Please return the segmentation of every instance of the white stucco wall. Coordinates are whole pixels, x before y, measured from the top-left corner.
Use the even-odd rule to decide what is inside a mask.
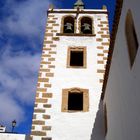
[[[51,103],[53,106],[53,108],[50,113],[51,113],[52,119],[51,118],[52,124],[52,133],[51,135],[53,136],[54,140],[58,140],[61,138],[62,140],[66,140],[75,139],[80,140],[81,138],[84,140],[89,140],[91,135],[92,129],[98,108],[101,92],[101,83],[100,85],[99,80],[100,74],[96,74],[97,66],[96,49],[97,48],[92,45],[95,38],[76,37],[78,38],[73,37],[69,38],[70,37],[61,37],[59,44],[57,48],[57,55],[56,62],[55,77],[52,82],[53,83],[52,88],[49,92],[53,92],[54,94],[53,99]],[[62,89],[67,88],[71,88],[74,87],[78,87],[86,89],[89,89],[89,101],[90,105],[89,112],[64,113],[61,112],[62,96]],[[67,50],[69,46],[87,46],[87,68],[85,69],[78,69],[66,68],[67,60]]]
[[[128,51],[125,34],[125,21],[127,10],[130,8],[132,12],[133,17],[138,40],[140,41],[140,27],[139,29],[140,21],[139,14],[140,10],[139,9],[140,1],[135,0],[131,1],[129,0],[125,0],[123,6],[120,22],[116,39],[111,67],[107,86],[105,94],[105,98],[104,102],[105,102],[107,107],[108,127],[108,132],[106,138],[106,140],[139,140],[140,138],[140,116],[139,118],[140,112],[140,108],[139,110],[140,102],[140,73],[139,75],[140,69],[140,50],[139,48],[136,56],[135,61],[135,62],[132,68],[130,68],[130,65]]]
[[[54,54],[55,59],[56,57],[54,73],[54,78],[51,79],[50,83],[52,83],[52,87],[47,90],[47,92],[52,93],[53,93],[53,98],[47,103],[52,104],[52,108],[51,109],[47,109],[47,113],[51,115],[51,119],[46,121],[46,125],[51,126],[52,126],[52,130],[49,132],[47,132],[47,136],[52,138],[54,140],[89,140],[95,137],[91,136],[94,128],[94,124],[96,119],[97,112],[99,109],[100,96],[101,96],[102,83],[99,82],[99,79],[103,79],[103,73],[97,73],[97,69],[104,69],[104,65],[101,65],[97,64],[97,60],[99,60],[99,57],[97,57],[97,53],[103,53],[102,50],[97,49],[97,46],[100,46],[101,42],[97,42],[96,39],[102,36],[96,33],[99,31],[100,27],[96,26],[101,22],[96,19],[100,17],[103,21],[107,21],[107,14],[87,14],[87,15],[93,17],[94,21],[94,27],[96,36],[91,37],[69,36],[59,36],[60,40],[55,42],[57,46],[56,49],[57,54]],[[77,112],[73,113],[61,112],[62,96],[62,89],[68,88],[72,88],[73,87],[77,87],[87,89],[89,89],[89,111],[87,112]],[[87,53],[87,67],[85,68],[80,69],[72,68],[67,68],[67,55],[68,47],[80,47],[86,47]],[[67,14],[60,14],[56,13],[55,16],[58,18],[57,22],[60,26],[61,24],[61,17]],[[98,137],[98,140],[102,140],[103,131],[97,131],[96,135],[100,135],[100,139]],[[57,27],[54,29],[60,32],[60,28]],[[106,42],[109,40],[106,38],[102,40]],[[81,13],[78,18],[82,17],[83,15]],[[38,116],[37,120],[42,119]],[[38,128],[38,130],[40,129],[42,128]],[[74,15],[75,17],[75,14],[71,14]],[[85,17],[86,15],[86,14],[84,14]],[[45,66],[42,67],[45,68]]]
[[[12,134],[8,133],[10,134],[6,133],[0,133],[0,140],[26,140],[26,135],[24,134]]]

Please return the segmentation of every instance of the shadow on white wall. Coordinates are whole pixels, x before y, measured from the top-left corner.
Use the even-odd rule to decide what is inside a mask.
[[[103,102],[101,101],[100,100],[99,109],[96,116],[95,123],[93,125],[92,134],[91,135],[91,139],[89,140],[105,140],[104,127],[104,119],[103,115],[104,117],[103,112]]]

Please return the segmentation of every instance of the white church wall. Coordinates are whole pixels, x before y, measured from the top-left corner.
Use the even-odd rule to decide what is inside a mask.
[[[93,17],[94,21],[94,25],[96,37],[74,37],[64,36],[60,37],[60,39],[57,43],[57,52],[55,64],[56,67],[54,71],[54,77],[56,77],[51,80],[52,86],[48,91],[54,93],[53,98],[49,103],[52,104],[52,109],[47,111],[51,114],[52,118],[48,124],[52,126],[52,131],[48,132],[48,136],[53,136],[51,137],[55,140],[69,140],[74,139],[79,140],[83,139],[84,140],[89,140],[91,137],[91,135],[95,120],[97,112],[99,108],[99,104],[100,100],[102,85],[99,81],[100,77],[101,79],[103,78],[103,74],[97,74],[97,69],[104,69],[104,66],[102,65],[97,64],[97,60],[100,59],[96,56],[99,52],[99,50],[97,50],[97,46],[99,46],[99,43],[95,40],[100,36],[96,33],[100,30],[97,26],[98,24],[97,17],[99,17],[103,20],[107,21],[106,14],[98,15],[92,15],[80,14],[78,18],[79,18],[84,15],[85,16],[89,16]],[[90,106],[88,112],[77,112],[71,113],[65,112],[61,112],[62,96],[62,89],[68,88],[72,88],[73,87],[77,87],[87,89],[89,89],[89,102]],[[67,68],[67,60],[68,54],[67,56],[68,47],[86,47],[87,51],[87,68]],[[63,16],[67,15],[65,14],[61,14],[56,15],[58,18],[57,24],[61,24],[62,15]],[[60,33],[60,27],[56,28]],[[106,41],[106,39],[103,40]]]
[[[0,133],[0,140],[26,140],[26,135],[24,134],[16,134],[4,133]]]
[[[106,89],[104,102],[106,103],[107,109],[107,118],[108,130],[106,138],[106,140],[138,140],[140,137],[140,118],[139,116],[140,112],[139,108],[140,104],[140,93],[139,95],[140,87],[139,85],[140,81],[140,73],[139,75],[140,69],[140,49],[138,49],[136,56],[135,61],[131,69],[130,65],[130,61],[129,58],[127,42],[126,43],[125,26],[125,21],[128,9],[131,9],[138,41],[140,41],[140,31],[139,24],[140,26],[139,9],[140,2],[136,0],[131,1],[129,0],[125,0],[124,3],[117,34],[112,61],[107,87]]]

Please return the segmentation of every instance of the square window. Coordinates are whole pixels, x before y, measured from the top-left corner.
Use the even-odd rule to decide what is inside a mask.
[[[83,51],[71,51],[70,54],[70,66],[83,66]]]
[[[71,68],[69,67],[74,68],[86,68],[86,48],[84,47],[85,48],[78,47],[74,48],[70,47],[69,49],[68,47],[68,52],[67,67]]]
[[[88,89],[75,88],[71,88],[69,89],[63,89],[62,92],[62,109],[61,107],[62,112],[75,112],[80,111],[87,112],[89,109],[89,96]]]
[[[69,92],[68,99],[68,110],[81,110],[82,112],[83,108],[83,93]]]

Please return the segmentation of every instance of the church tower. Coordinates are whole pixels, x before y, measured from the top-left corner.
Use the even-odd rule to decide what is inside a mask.
[[[96,119],[100,101],[104,76],[108,54],[109,46],[110,39],[109,34],[108,13],[106,8],[100,9],[85,9],[85,6],[82,0],[78,0],[75,4],[73,9],[54,9],[51,6],[48,10],[48,16],[45,34],[42,54],[39,73],[36,95],[30,139],[33,140],[91,140],[92,133]]]

